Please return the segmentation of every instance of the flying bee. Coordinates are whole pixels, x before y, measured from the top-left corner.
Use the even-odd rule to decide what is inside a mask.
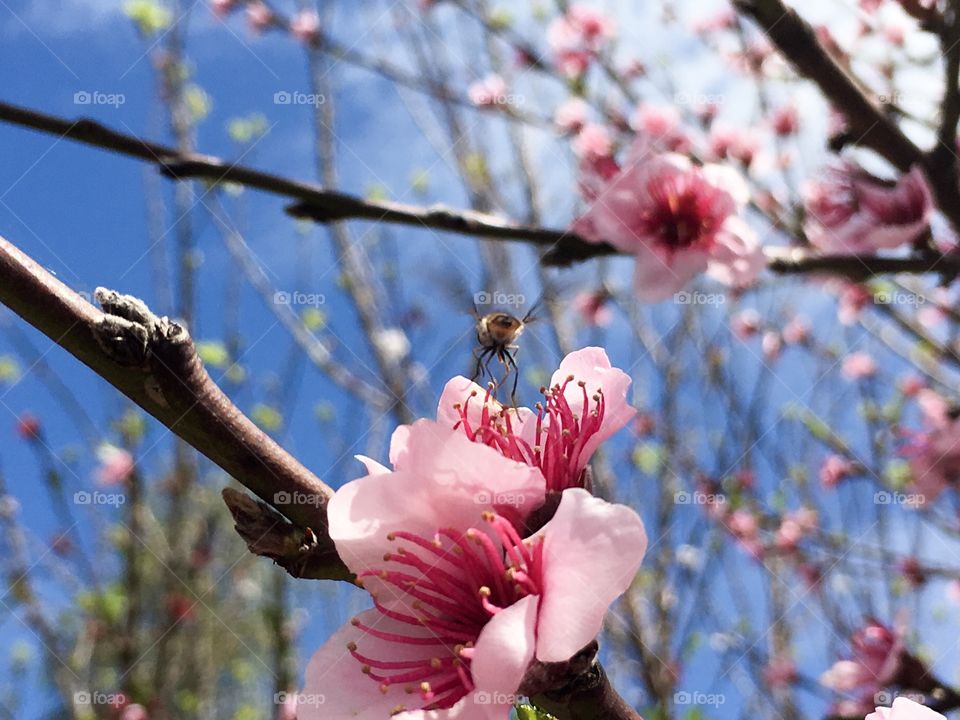
[[[504,311],[495,311],[481,316],[474,306],[474,313],[476,320],[476,333],[479,346],[475,349],[476,367],[472,380],[476,380],[486,374],[495,382],[496,387],[502,386],[512,371],[514,375],[511,399],[515,403],[519,374],[519,369],[516,362],[516,353],[520,350],[517,341],[527,325],[537,319],[534,315],[538,302],[522,319]],[[498,382],[490,368],[490,362],[495,359],[505,368],[502,376]]]

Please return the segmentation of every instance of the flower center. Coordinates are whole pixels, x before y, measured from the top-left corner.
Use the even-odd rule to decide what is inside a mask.
[[[413,533],[395,532],[387,537],[392,542],[403,541],[408,544],[384,555],[384,566],[360,574],[360,579],[374,577],[395,589],[404,602],[384,604],[383,593],[371,592],[376,609],[385,617],[428,632],[388,632],[354,618],[351,623],[369,636],[398,645],[398,656],[403,646],[421,648],[422,659],[400,660],[368,657],[359,651],[356,643],[348,643],[348,650],[362,665],[362,671],[386,693],[393,686],[401,686],[412,699],[419,694],[417,709],[400,704],[390,714],[397,714],[412,709],[432,710],[449,708],[474,689],[470,667],[476,641],[490,617],[527,596],[540,593],[542,586],[542,543],[535,540],[522,540],[513,525],[505,517],[486,511],[482,516],[490,532],[474,528],[461,532],[449,528],[441,529],[431,540]]]
[[[587,441],[600,430],[604,419],[605,401],[602,388],[590,397],[584,381],[578,381],[583,400],[583,418],[574,412],[565,395],[566,388],[576,379],[571,375],[561,384],[539,390],[545,399],[538,403],[534,431],[524,433],[522,428],[514,428],[515,410],[503,407],[491,399],[491,388],[487,389],[479,422],[475,428],[468,418],[469,402],[477,395],[474,390],[463,404],[454,405],[462,418],[457,426],[462,427],[468,438],[495,448],[505,457],[539,468],[546,480],[546,492],[561,492],[566,488],[581,487],[586,460],[582,455]],[[532,418],[524,422],[535,422]]]

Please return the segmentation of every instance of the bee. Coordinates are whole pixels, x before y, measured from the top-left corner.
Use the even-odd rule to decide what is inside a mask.
[[[511,399],[515,404],[519,372],[516,360],[516,353],[520,350],[517,341],[527,325],[536,320],[534,314],[539,301],[522,319],[504,311],[496,311],[483,315],[474,307],[478,346],[474,352],[476,359],[475,370],[472,381],[487,375],[494,381],[496,387],[501,387],[512,371],[514,376]],[[489,365],[495,359],[505,368],[502,377],[497,381]]]

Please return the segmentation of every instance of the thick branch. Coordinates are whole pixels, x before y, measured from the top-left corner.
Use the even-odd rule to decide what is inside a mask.
[[[275,506],[300,527],[313,529],[321,545],[330,546],[326,531],[326,501],[333,491],[265,434],[232,403],[207,374],[185,329],[163,318],[156,318],[137,300],[105,291],[97,291],[106,312],[98,310],[6,240],[0,237],[0,301],[100,375],[167,427],[268,503]],[[332,560],[326,577],[343,578],[348,575],[342,563]]]

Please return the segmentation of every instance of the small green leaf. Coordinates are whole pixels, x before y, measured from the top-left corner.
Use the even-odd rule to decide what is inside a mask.
[[[20,375],[19,365],[13,357],[9,356],[0,356],[0,382],[15,382]]]
[[[326,313],[315,307],[307,307],[302,314],[302,320],[305,327],[312,332],[318,331],[326,327],[327,321]]]
[[[128,17],[135,22],[141,35],[148,37],[152,36],[168,28],[172,24],[173,16],[169,10],[150,0],[129,0],[124,6],[123,10]]]
[[[266,431],[271,432],[275,432],[282,428],[283,424],[283,418],[281,413],[274,408],[264,404],[257,404],[252,411],[251,416],[256,424]]]
[[[230,361],[230,355],[225,345],[219,341],[204,341],[196,343],[197,351],[202,361],[207,365],[220,369],[226,368]]]

